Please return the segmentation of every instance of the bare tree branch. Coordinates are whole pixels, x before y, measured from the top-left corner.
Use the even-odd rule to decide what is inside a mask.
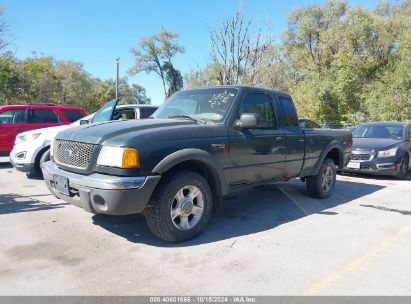
[[[252,21],[246,20],[244,16],[241,12],[237,12],[235,16],[226,19],[218,29],[209,29],[211,44],[210,53],[210,57],[213,64],[221,68],[219,74],[221,78],[219,80],[221,84],[257,84],[257,66],[261,61],[260,59],[263,53],[272,42],[271,33],[268,31],[267,37],[263,37],[261,28],[256,32],[252,34],[251,29]]]

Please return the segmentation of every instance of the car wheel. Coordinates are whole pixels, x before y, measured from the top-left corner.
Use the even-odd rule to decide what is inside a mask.
[[[47,149],[41,155],[39,159],[35,162],[34,166],[33,171],[29,172],[26,173],[26,176],[30,179],[40,179],[43,177],[41,169],[42,164],[45,162],[50,160],[50,151],[51,150]]]
[[[401,161],[398,173],[396,177],[399,179],[405,179],[408,173],[409,165],[409,157],[406,155],[404,155],[401,160]]]
[[[318,174],[314,176],[308,176],[306,179],[306,183],[307,191],[309,195],[317,198],[327,198],[333,193],[335,185],[336,179],[336,169],[334,161],[332,159],[326,158],[322,164]]]
[[[151,199],[145,211],[146,218],[148,226],[154,235],[163,240],[170,242],[182,242],[193,238],[200,234],[206,225],[210,217],[212,209],[212,196],[210,188],[206,180],[200,174],[193,172],[180,172],[167,176],[155,190]]]
[[[43,164],[44,163],[48,161],[50,161],[50,149],[49,149],[45,151],[41,157],[39,161],[39,164],[40,170],[41,172],[41,168]]]

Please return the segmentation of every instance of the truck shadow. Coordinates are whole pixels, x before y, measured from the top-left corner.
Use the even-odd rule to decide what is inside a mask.
[[[69,203],[47,203],[43,201],[33,198],[34,197],[38,196],[40,197],[49,196],[49,193],[45,194],[37,195],[24,196],[16,194],[0,194],[0,215],[15,213],[26,212],[40,211],[61,208]]]
[[[219,241],[269,230],[281,225],[294,221],[313,214],[320,214],[326,216],[331,216],[337,214],[334,210],[327,210],[339,205],[349,203],[354,200],[381,190],[384,186],[344,181],[339,180],[336,186],[335,195],[327,199],[321,200],[314,199],[306,196],[305,184],[296,180],[291,182],[275,184],[257,187],[246,191],[237,192],[224,199],[224,211],[213,215],[203,233],[195,239],[177,244],[170,244],[157,239],[150,232],[143,215],[115,216],[93,215],[93,223],[134,243],[141,243],[161,247],[184,247]]]

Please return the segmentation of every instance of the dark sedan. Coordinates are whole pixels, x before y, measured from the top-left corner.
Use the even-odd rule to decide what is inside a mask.
[[[353,131],[353,147],[350,160],[343,169],[344,172],[365,173],[379,175],[387,175],[394,176],[400,179],[404,179],[408,173],[410,161],[411,149],[411,123],[395,122],[375,122],[361,125]]]

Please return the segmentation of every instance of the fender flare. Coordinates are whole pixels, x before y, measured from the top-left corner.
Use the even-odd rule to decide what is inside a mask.
[[[344,156],[342,144],[337,141],[332,141],[324,148],[320,155],[319,159],[313,169],[313,175],[317,175],[319,173],[321,166],[323,163],[327,155],[331,150],[336,149],[338,149],[337,150],[339,154],[339,163],[337,164],[339,169],[343,169]]]
[[[228,193],[228,185],[223,171],[220,164],[218,162],[215,157],[206,151],[200,149],[192,148],[188,148],[186,149],[180,150],[168,155],[164,158],[156,165],[152,171],[155,174],[162,174],[170,169],[175,166],[185,161],[196,161],[200,162],[208,168],[212,173],[214,178],[217,182],[218,187],[217,191],[219,196],[223,196]]]

